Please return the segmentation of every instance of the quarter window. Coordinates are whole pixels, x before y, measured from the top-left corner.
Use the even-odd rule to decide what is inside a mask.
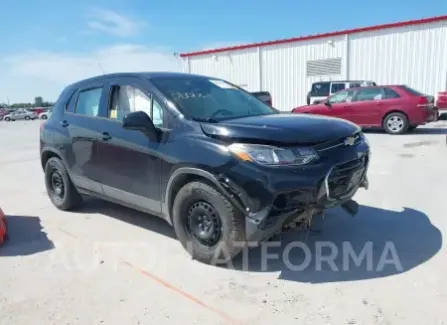
[[[75,113],[78,114],[95,117],[99,115],[99,109],[100,101],[102,93],[102,88],[95,88],[81,91],[78,96],[77,102],[76,104]]]
[[[385,96],[386,99],[399,98],[400,98],[399,94],[397,92],[390,88],[384,88],[384,92]]]

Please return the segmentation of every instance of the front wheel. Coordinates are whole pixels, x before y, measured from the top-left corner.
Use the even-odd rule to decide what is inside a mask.
[[[47,116],[46,115],[42,115],[41,118],[42,119],[46,120],[47,118]]]
[[[5,117],[5,119],[4,117],[5,121],[10,121],[11,120],[10,117]]]
[[[45,183],[48,195],[53,204],[60,210],[69,210],[74,208],[80,204],[82,200],[80,195],[74,186],[62,161],[58,158],[52,157],[47,162],[45,166]]]
[[[383,127],[386,132],[390,134],[402,134],[407,132],[409,125],[408,119],[406,115],[402,113],[394,112],[388,114],[385,118],[383,122]]]
[[[207,264],[222,264],[227,262],[240,253],[245,246],[244,218],[238,210],[221,193],[211,186],[201,181],[189,183],[182,187],[175,198],[173,206],[173,223],[176,234],[179,240],[183,246],[193,258]]]
[[[29,116],[25,116],[25,120],[30,120],[30,117]]]

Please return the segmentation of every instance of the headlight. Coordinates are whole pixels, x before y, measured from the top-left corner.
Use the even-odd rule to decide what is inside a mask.
[[[292,165],[304,165],[318,159],[318,154],[313,148],[280,148],[266,145],[244,144],[235,143],[229,146],[228,149],[240,159],[246,161],[255,162],[260,164],[269,166]]]

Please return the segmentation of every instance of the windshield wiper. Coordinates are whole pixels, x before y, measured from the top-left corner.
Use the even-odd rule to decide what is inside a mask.
[[[219,119],[218,121],[217,119],[210,117],[206,118],[192,118],[195,120],[201,122],[215,123],[219,123]]]

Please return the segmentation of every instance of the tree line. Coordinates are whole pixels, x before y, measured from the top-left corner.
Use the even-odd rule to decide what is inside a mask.
[[[50,107],[54,105],[54,103],[52,102],[42,100],[44,99],[40,96],[36,96],[34,102],[32,103],[14,103],[12,104],[0,103],[0,108],[9,108],[13,109],[18,108],[24,108],[43,107]]]

